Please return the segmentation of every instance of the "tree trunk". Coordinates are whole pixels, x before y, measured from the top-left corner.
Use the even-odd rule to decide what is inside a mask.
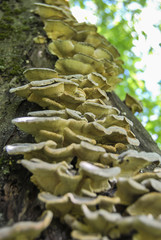
[[[32,137],[18,130],[11,122],[12,119],[18,117],[26,116],[27,112],[38,110],[41,108],[35,104],[31,104],[21,98],[9,93],[9,88],[20,86],[25,83],[25,80],[22,73],[26,69],[30,67],[44,67],[53,68],[57,57],[50,55],[45,44],[35,44],[32,39],[40,33],[46,34],[43,31],[43,25],[39,17],[35,15],[31,12],[35,0],[7,0],[9,1],[1,0],[0,3],[0,30],[0,47],[1,51],[0,62],[0,69],[1,73],[0,82],[1,87],[0,90],[0,144],[0,168],[0,227],[1,227],[9,223],[24,220],[35,220],[41,213],[44,208],[43,204],[37,200],[38,189],[30,182],[30,173],[20,165],[15,162],[22,156],[10,157],[3,149],[5,145],[20,142],[33,142]],[[134,124],[132,130],[141,143],[137,150],[142,151],[151,151],[161,154],[161,152],[146,130],[134,116],[127,106],[126,106],[113,91],[112,93],[107,93],[114,107],[115,106],[131,120]],[[62,224],[58,219],[55,219],[51,227],[50,227],[43,233],[39,239],[59,239],[70,240],[70,232],[67,226]]]

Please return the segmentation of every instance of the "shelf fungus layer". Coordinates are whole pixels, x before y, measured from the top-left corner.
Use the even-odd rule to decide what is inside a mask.
[[[83,240],[88,239],[94,239],[98,240],[102,239],[119,239],[122,235],[127,236],[131,235],[131,240],[142,240],[146,239],[150,240],[154,239],[161,240],[161,231],[160,226],[161,222],[159,218],[155,219],[153,216],[149,217],[141,214],[136,216],[131,216],[123,217],[118,213],[111,213],[106,210],[102,209],[94,211],[91,211],[85,204],[81,206],[85,217],[82,221],[78,220],[75,216],[69,215],[70,214],[65,215],[65,222],[73,229],[72,234],[73,239]]]

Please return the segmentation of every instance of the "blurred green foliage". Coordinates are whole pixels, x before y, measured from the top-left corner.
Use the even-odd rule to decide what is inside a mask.
[[[87,2],[92,1],[96,6],[95,14],[98,18],[97,27],[98,25],[98,32],[103,35],[120,51],[121,58],[124,62],[124,67],[125,71],[123,75],[123,80],[115,90],[118,96],[124,101],[126,93],[128,93],[136,98],[142,102],[144,109],[143,113],[136,114],[136,115],[156,141],[161,148],[161,94],[154,99],[152,96],[151,92],[147,90],[145,84],[144,80],[138,80],[136,72],[142,72],[145,70],[136,68],[135,63],[141,60],[141,57],[137,57],[132,50],[134,44],[134,40],[138,40],[139,36],[135,29],[135,24],[138,20],[140,14],[143,8],[145,8],[147,4],[147,0],[133,0],[135,1],[127,0],[70,0],[71,6],[77,5],[83,8],[87,8]],[[149,54],[153,54],[153,49],[151,46],[149,49]],[[146,40],[147,36],[143,28],[142,33]],[[161,25],[159,24],[155,26],[159,29]],[[161,83],[160,86],[161,89]]]

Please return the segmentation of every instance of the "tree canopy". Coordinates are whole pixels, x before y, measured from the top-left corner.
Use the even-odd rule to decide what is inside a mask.
[[[143,113],[136,114],[139,119],[145,127],[151,134],[154,139],[159,145],[161,148],[161,127],[159,123],[161,122],[161,93],[155,96],[146,88],[145,80],[138,77],[138,73],[144,72],[144,68],[139,68],[137,64],[141,60],[141,56],[136,55],[135,51],[133,49],[137,40],[138,42],[140,37],[145,37],[145,42],[148,37],[146,32],[142,28],[140,35],[137,31],[136,27],[136,23],[139,22],[141,12],[147,7],[147,0],[138,0],[132,1],[128,0],[124,1],[112,0],[70,0],[71,6],[77,5],[85,9],[89,10],[91,2],[94,7],[94,13],[97,17],[98,32],[106,37],[119,51],[122,59],[124,63],[124,68],[125,70],[122,76],[123,80],[115,90],[115,91],[123,101],[127,92],[139,100],[143,103]],[[159,21],[154,27],[161,31],[161,24]],[[154,49],[149,45],[148,54],[153,54]],[[158,12],[161,8],[158,1],[156,5]],[[161,84],[159,83],[160,87],[161,89]]]

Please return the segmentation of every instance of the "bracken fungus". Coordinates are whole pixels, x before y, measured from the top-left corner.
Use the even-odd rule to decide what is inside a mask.
[[[85,23],[78,23],[70,11],[68,1],[64,0],[45,0],[45,3],[36,3],[36,14],[39,14],[44,24],[44,29],[50,41],[48,48],[49,52],[58,57],[55,69],[43,68],[30,68],[23,73],[29,84],[12,89],[9,91],[41,106],[43,110],[29,113],[27,117],[17,118],[12,121],[15,125],[35,138],[35,143],[19,143],[6,146],[7,153],[16,155],[23,154],[25,158],[18,161],[32,173],[31,180],[40,190],[38,197],[40,201],[44,202],[48,212],[45,213],[45,218],[38,223],[24,222],[18,223],[12,226],[0,229],[0,240],[10,239],[18,240],[21,233],[23,240],[35,239],[50,223],[53,215],[59,217],[69,225],[72,230],[71,235],[73,239],[86,240],[101,240],[116,239],[130,235],[132,240],[161,240],[161,209],[160,205],[161,197],[161,172],[155,172],[141,173],[141,169],[153,163],[157,164],[161,163],[161,157],[155,153],[139,152],[130,148],[140,145],[139,141],[131,130],[133,125],[132,121],[120,113],[118,109],[112,105],[105,91],[111,91],[121,80],[118,76],[123,70],[117,49],[97,32],[97,26]],[[141,111],[141,104],[127,94],[126,103],[133,111]],[[48,40],[43,36],[39,36],[33,41],[43,44]]]

